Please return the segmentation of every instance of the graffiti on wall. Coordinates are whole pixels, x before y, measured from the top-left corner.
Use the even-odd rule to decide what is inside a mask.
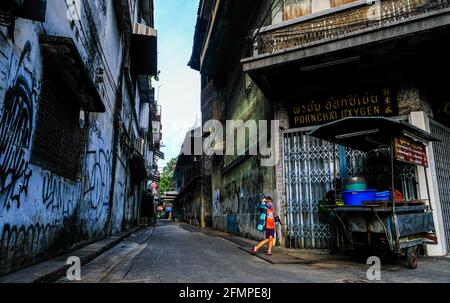
[[[30,94],[24,81],[21,78],[6,94],[3,110],[0,122],[0,150],[2,151],[0,155],[0,189],[1,203],[3,208],[9,209],[14,202],[20,207],[20,197],[22,193],[26,194],[28,186],[28,181],[31,176],[31,171],[28,164],[27,155],[31,140],[31,133],[33,121],[33,109]]]
[[[110,152],[100,149],[99,151],[89,152],[87,153],[93,158],[91,161],[91,166],[86,177],[88,178],[87,183],[87,188],[84,193],[85,200],[90,204],[91,212],[94,220],[98,220],[109,205],[109,193],[111,182],[111,176],[110,167],[111,161]]]
[[[221,213],[221,208],[220,193],[220,189],[216,189],[213,194],[213,206],[212,204],[213,212],[213,216],[219,216]]]
[[[0,240],[0,272],[8,271],[11,268],[4,268],[12,266],[15,260],[20,260],[24,261],[24,259],[28,258],[32,255],[31,251],[35,253],[44,248],[48,242],[48,238],[55,230],[57,226],[38,224],[27,226],[12,226],[8,224],[4,224]]]
[[[122,226],[124,215],[123,211],[123,207],[119,206],[123,204],[121,203],[126,203],[125,192],[125,186],[123,182],[119,181],[118,180],[115,190],[115,202],[114,215],[114,219],[113,232],[121,232],[122,230]]]
[[[77,192],[72,185],[63,179],[57,176],[53,176],[50,172],[46,172],[43,178],[42,193],[42,201],[46,209],[58,214],[58,220],[72,213],[72,211],[76,202]]]
[[[251,171],[243,174],[240,178],[232,180],[225,184],[224,189],[223,204],[222,213],[229,214],[243,214],[254,213],[262,197],[260,191],[261,189],[257,186],[264,187],[260,175]]]
[[[257,238],[260,234],[256,229],[257,223],[259,216],[259,211],[258,207],[262,197],[261,191],[267,190],[270,185],[265,182],[267,175],[265,171],[254,169],[256,158],[254,161],[250,161],[245,164],[238,170],[229,173],[225,179],[223,184],[223,193],[220,198],[222,202],[220,210],[216,208],[214,211],[219,210],[219,214],[216,217],[216,222],[229,232]],[[270,192],[263,192],[268,196]],[[223,218],[217,218],[218,216]]]
[[[25,45],[19,60],[15,78],[12,85],[7,91],[4,97],[2,109],[0,113],[0,152],[0,217],[4,210],[9,210],[14,204],[20,208],[21,199],[23,195],[27,195],[29,180],[32,174],[28,161],[33,122],[33,96],[32,87],[24,76],[19,72],[22,68],[25,56],[31,51],[31,45],[28,41]]]

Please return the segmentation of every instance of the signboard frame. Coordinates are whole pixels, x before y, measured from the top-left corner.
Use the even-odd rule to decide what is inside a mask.
[[[426,146],[423,142],[414,140],[405,136],[399,136],[394,139],[394,157],[397,161],[410,164],[421,166],[427,168],[429,167],[429,163],[427,151]],[[416,160],[412,159],[416,157]]]

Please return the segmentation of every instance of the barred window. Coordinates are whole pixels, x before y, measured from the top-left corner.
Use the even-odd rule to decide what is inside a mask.
[[[70,94],[66,90],[56,74],[46,70],[44,74],[37,116],[36,128],[32,151],[31,162],[58,175],[66,178],[75,181],[79,178],[81,158],[83,152],[85,139],[83,130],[80,127],[79,119],[80,115],[80,107]]]

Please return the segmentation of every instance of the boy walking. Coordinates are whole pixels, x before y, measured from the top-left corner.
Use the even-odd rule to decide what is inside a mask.
[[[253,248],[252,253],[254,255],[256,255],[259,249],[268,244],[268,248],[267,253],[268,255],[272,255],[273,241],[275,237],[275,233],[276,223],[281,223],[279,216],[275,212],[273,205],[273,201],[271,197],[267,197],[267,198],[263,200],[260,206],[263,212],[262,212],[258,226],[258,230],[263,231],[265,236],[265,240],[261,241],[258,245]]]

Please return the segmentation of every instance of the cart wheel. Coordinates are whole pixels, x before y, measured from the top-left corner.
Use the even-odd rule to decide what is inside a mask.
[[[407,264],[408,268],[412,269],[416,269],[418,265],[418,256],[417,247],[409,247],[407,250],[406,256],[407,260]]]

